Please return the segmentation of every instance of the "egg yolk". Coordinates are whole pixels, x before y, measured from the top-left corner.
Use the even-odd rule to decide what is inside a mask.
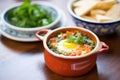
[[[69,49],[75,48],[77,45],[74,43],[69,43],[65,41],[63,42],[63,46]]]

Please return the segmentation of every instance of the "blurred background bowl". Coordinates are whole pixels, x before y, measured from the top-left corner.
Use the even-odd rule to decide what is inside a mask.
[[[55,6],[47,2],[36,2],[38,3],[34,2],[31,2],[34,3],[35,3],[37,4],[48,11],[51,15],[51,17],[53,20],[53,22],[49,24],[44,26],[36,27],[30,28],[32,27],[28,28],[24,28],[13,25],[9,22],[8,17],[8,11],[9,11],[16,8],[22,4],[19,4],[18,6],[18,4],[11,7],[10,7],[3,12],[1,19],[3,23],[5,26],[6,27],[7,27],[14,30],[19,32],[30,33],[34,33],[39,30],[41,29],[48,28],[52,28],[57,24],[58,24],[61,18],[61,15],[58,8]]]
[[[111,21],[107,22],[98,22],[85,19],[76,15],[73,10],[72,4],[76,1],[79,1],[77,0],[70,0],[68,4],[68,10],[73,19],[73,20],[77,26],[86,28],[92,31],[98,35],[106,35],[111,34],[115,32],[120,32],[120,19],[118,20]]]

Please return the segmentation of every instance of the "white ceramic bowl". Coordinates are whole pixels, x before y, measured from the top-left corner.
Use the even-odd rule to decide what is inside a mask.
[[[28,33],[35,32],[41,29],[47,28],[51,28],[55,26],[60,20],[61,19],[61,15],[59,9],[55,6],[47,2],[40,1],[38,2],[31,2],[33,3],[31,4],[36,3],[41,6],[45,8],[48,12],[52,13],[52,17],[54,21],[48,25],[39,27],[31,28],[21,28],[16,26],[9,23],[7,19],[7,13],[8,11],[17,7],[20,5],[21,5],[21,2],[18,6],[18,4],[11,7],[10,7],[4,11],[1,17],[1,19],[4,25],[9,28],[14,30],[17,31]]]

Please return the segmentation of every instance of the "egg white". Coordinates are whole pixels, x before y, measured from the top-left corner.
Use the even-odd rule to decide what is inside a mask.
[[[81,46],[77,44],[76,43],[75,47],[71,48],[68,48],[63,45],[63,43],[67,40],[61,40],[58,44],[57,50],[58,52],[63,54],[64,55],[68,55],[75,51],[77,50],[75,49],[77,49]]]

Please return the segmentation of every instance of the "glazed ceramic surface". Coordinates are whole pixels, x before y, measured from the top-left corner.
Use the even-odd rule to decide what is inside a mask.
[[[97,56],[95,53],[94,55],[83,58],[77,59],[71,59],[59,58],[55,56],[54,56],[51,54],[46,50],[44,52],[44,57],[46,64],[48,67],[50,69],[54,72],[61,75],[66,76],[80,76],[87,73],[88,72],[95,66]]]
[[[72,16],[74,21],[75,21],[76,25],[82,27],[86,28],[92,31],[97,34],[102,35],[110,34],[116,32],[114,31],[119,30],[116,28],[120,25],[120,21],[119,21],[112,23],[96,23],[84,21],[74,17],[75,16]]]
[[[100,42],[98,37],[92,32],[89,30],[83,28],[75,27],[63,27],[50,31],[52,30],[47,29],[41,30],[36,33],[36,37],[41,40],[43,40],[44,48],[45,48],[44,55],[45,62],[49,69],[50,69],[54,72],[61,75],[66,76],[79,76],[85,74],[91,70],[95,65],[97,56],[97,54],[102,52],[103,51],[108,50],[109,48],[104,42]],[[81,32],[81,34],[85,34],[91,38],[95,43],[95,48],[89,53],[84,55],[78,56],[66,56],[57,54],[48,48],[47,44],[49,39],[50,39],[50,37],[61,32],[63,32],[69,30],[67,31],[72,30],[77,30]],[[47,34],[44,37],[39,34]]]

